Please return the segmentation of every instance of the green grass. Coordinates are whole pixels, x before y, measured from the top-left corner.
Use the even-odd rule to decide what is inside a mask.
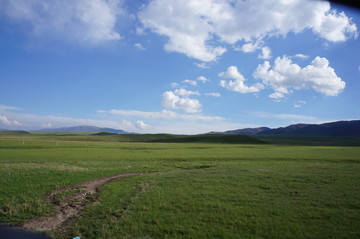
[[[360,147],[320,146],[287,146],[263,144],[171,143],[137,143],[117,142],[119,135],[85,135],[69,136],[31,133],[18,135],[0,135],[0,222],[13,222],[20,223],[32,217],[51,215],[53,211],[52,205],[44,201],[44,197],[51,191],[90,179],[125,172],[159,171],[159,173],[133,177],[110,183],[103,187],[99,199],[101,203],[86,210],[83,215],[65,237],[52,234],[55,238],[71,238],[77,236],[84,238],[262,238],[360,238],[360,229],[358,223],[360,219]]]
[[[289,137],[281,136],[277,137],[271,136],[262,136],[260,137],[256,137],[259,139],[273,144],[286,145],[298,145],[319,146],[360,146],[360,137]]]

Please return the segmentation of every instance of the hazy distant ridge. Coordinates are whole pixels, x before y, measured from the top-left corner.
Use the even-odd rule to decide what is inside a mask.
[[[57,128],[49,128],[37,130],[37,131],[46,132],[95,132],[99,131],[112,133],[121,134],[129,134],[128,132],[111,128],[104,128],[93,126],[84,125],[80,125],[80,126],[67,127]]]

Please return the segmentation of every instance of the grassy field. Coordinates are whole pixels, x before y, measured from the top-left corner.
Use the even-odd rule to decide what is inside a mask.
[[[43,198],[53,190],[66,187],[90,179],[128,172],[157,171],[157,173],[131,177],[107,184],[101,190],[99,198],[100,203],[87,209],[71,228],[61,235],[48,231],[54,238],[71,238],[77,236],[84,238],[235,238],[360,238],[360,147],[330,146],[307,146],[260,144],[254,141],[249,144],[221,144],[216,141],[192,143],[137,143],[126,140],[127,136],[109,135],[77,135],[12,133],[0,134],[0,222],[22,223],[31,218],[54,214],[53,206]],[[157,137],[149,135],[147,141],[157,141]]]

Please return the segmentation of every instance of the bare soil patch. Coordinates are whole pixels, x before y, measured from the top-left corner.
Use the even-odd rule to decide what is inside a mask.
[[[54,216],[34,218],[25,223],[22,227],[27,230],[36,231],[52,231],[60,229],[62,227],[67,227],[70,221],[79,216],[83,210],[90,206],[97,204],[96,198],[99,193],[99,189],[102,185],[120,179],[150,173],[157,173],[155,172],[134,172],[132,173],[123,173],[103,178],[94,179],[75,185],[69,188],[62,189],[58,189],[50,193],[46,200],[54,204],[56,213]]]

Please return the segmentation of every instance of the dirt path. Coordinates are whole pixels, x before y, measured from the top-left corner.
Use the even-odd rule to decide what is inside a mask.
[[[63,189],[59,189],[54,191],[48,196],[47,200],[55,205],[56,215],[49,217],[43,217],[32,219],[24,224],[22,227],[28,230],[37,231],[46,231],[55,230],[65,225],[69,221],[79,216],[84,209],[90,206],[94,205],[98,203],[95,199],[99,192],[99,188],[103,185],[110,182],[123,178],[139,175],[151,173],[157,173],[155,172],[136,172],[134,173],[124,173],[112,176],[90,180],[73,186],[69,188]]]

